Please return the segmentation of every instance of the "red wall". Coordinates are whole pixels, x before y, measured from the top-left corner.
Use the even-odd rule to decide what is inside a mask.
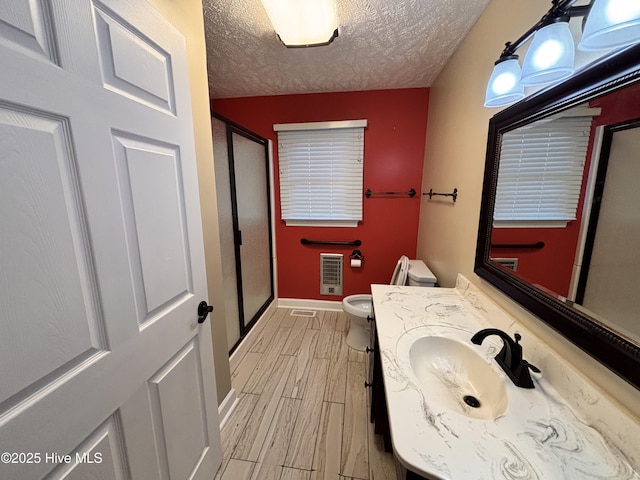
[[[602,109],[600,116],[594,116],[587,154],[582,187],[577,214],[577,220],[568,223],[566,228],[545,228],[517,229],[501,228],[492,230],[492,243],[533,243],[544,240],[546,246],[540,250],[521,250],[493,249],[490,255],[494,257],[519,257],[518,275],[529,282],[541,285],[554,292],[564,296],[568,295],[583,211],[583,203],[593,150],[596,127],[603,125],[608,125],[640,117],[640,84],[633,86],[600,98],[590,102],[590,107]]]
[[[337,300],[342,297],[319,295],[319,253],[343,253],[345,258],[343,296],[359,293],[369,293],[371,283],[388,283],[398,258],[403,254],[415,259],[416,252],[420,202],[419,197],[363,197],[363,220],[357,228],[288,227],[280,220],[279,183],[276,133],[272,124],[367,119],[369,124],[365,131],[363,186],[374,191],[408,191],[411,187],[420,191],[424,158],[429,90],[425,88],[412,89],[274,96],[211,100],[211,106],[213,111],[273,141],[276,211],[275,224],[278,277],[278,297],[283,298]],[[365,259],[362,269],[352,269],[347,261],[354,247],[314,247],[300,245],[300,238],[337,241],[361,239],[360,249]]]
[[[520,243],[529,244],[541,241],[545,243],[545,247],[541,249],[530,250],[526,249],[492,249],[490,253],[491,257],[504,258],[518,258],[518,264],[517,275],[530,283],[541,286],[551,291],[564,296],[568,295],[580,226],[582,211],[579,203],[577,215],[578,219],[567,224],[565,228],[494,228],[492,232],[492,243],[505,244]]]

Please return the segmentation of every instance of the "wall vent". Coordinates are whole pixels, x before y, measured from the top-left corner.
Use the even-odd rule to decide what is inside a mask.
[[[343,254],[320,254],[320,267],[321,277],[320,294],[333,295],[342,295],[342,285],[343,277],[342,272],[343,258]]]
[[[518,263],[518,258],[490,258],[491,261],[495,262],[508,269],[513,271],[517,271]]]

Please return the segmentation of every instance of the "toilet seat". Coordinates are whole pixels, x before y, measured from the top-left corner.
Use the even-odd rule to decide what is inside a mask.
[[[371,313],[372,305],[372,298],[371,294],[357,294],[346,297],[343,301],[342,306],[344,311],[352,315],[362,317],[364,318]]]
[[[408,256],[402,255],[398,261],[394,270],[390,283],[390,285],[405,285],[409,268],[409,261]]]
[[[372,311],[372,296],[369,294],[358,294],[345,297],[342,302],[342,307],[349,320],[349,328],[346,340],[347,345],[352,348],[363,351],[370,346],[370,328],[366,320],[368,316]],[[393,273],[390,284],[393,285],[406,285],[410,263],[408,257],[402,255],[398,261]]]

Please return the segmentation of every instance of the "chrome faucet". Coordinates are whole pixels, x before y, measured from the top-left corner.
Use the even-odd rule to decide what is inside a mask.
[[[529,364],[522,356],[522,346],[518,343],[521,339],[521,335],[517,333],[514,334],[515,341],[506,333],[498,329],[492,328],[480,330],[471,339],[472,343],[480,345],[487,336],[496,335],[503,339],[503,346],[495,358],[496,361],[516,386],[523,388],[535,388],[530,375],[529,370],[540,373],[539,369],[533,365]]]

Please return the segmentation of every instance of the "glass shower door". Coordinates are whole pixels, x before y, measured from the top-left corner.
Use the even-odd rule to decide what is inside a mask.
[[[257,142],[231,127],[232,159],[233,167],[232,176],[234,180],[237,222],[235,227],[236,239],[236,268],[241,272],[238,282],[238,289],[241,293],[240,316],[242,324],[243,335],[265,310],[273,298],[269,196],[268,167],[265,145]]]
[[[212,121],[212,131],[214,143],[214,160],[221,245],[227,333],[227,341],[230,353],[233,351],[274,298],[270,209],[269,171],[266,139],[214,115]]]

